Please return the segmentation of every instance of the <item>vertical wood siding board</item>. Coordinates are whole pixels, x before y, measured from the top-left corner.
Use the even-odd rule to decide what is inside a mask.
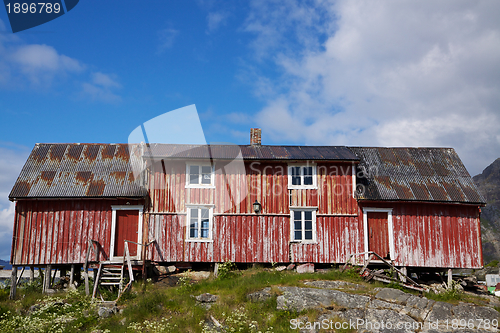
[[[76,262],[80,262],[80,254],[83,249],[82,239],[83,225],[83,217],[84,219],[83,212],[83,206],[80,201],[78,205],[76,217],[77,217],[76,223],[77,223],[76,229],[75,240],[75,246],[73,250],[73,260]]]
[[[342,170],[340,177],[339,175],[340,189],[338,189],[337,194],[339,202],[339,213],[342,214],[346,213],[345,193],[346,190],[345,185],[346,187],[345,182],[346,178]],[[343,171],[343,165],[338,167],[342,167],[341,171],[342,169]]]
[[[23,224],[23,229],[22,234],[18,231],[17,222],[15,225],[13,232],[14,237],[18,238],[12,241],[16,241],[16,246],[19,241],[22,245],[22,247],[20,250],[21,254],[21,262],[29,264],[29,245],[31,229],[31,212],[25,204],[21,204],[18,200],[16,203],[16,219],[20,219],[22,216]],[[18,258],[17,254],[15,258]],[[21,214],[21,216],[18,215]]]
[[[14,264],[20,263],[25,264],[25,259],[24,261],[25,253],[25,246],[24,246],[26,231],[26,214],[22,210],[20,206],[15,203],[15,208],[13,225],[12,238],[10,258],[10,262]]]
[[[45,201],[44,200],[41,204],[41,227],[42,225],[41,232],[40,254],[40,263],[46,264],[47,237],[47,226],[48,222],[47,205]]]
[[[61,229],[62,241],[63,246],[61,250],[62,262],[68,263],[67,252],[67,247],[69,247],[69,230],[71,225],[69,219],[69,211],[68,206],[66,202],[65,201],[62,205],[63,208],[62,217]]]
[[[241,220],[241,215],[233,217],[236,228],[236,249],[237,247],[236,254],[236,258],[237,262],[245,262],[244,253],[243,239],[244,235],[244,229]]]
[[[24,228],[22,218],[22,214],[19,209],[18,204],[15,205],[14,222],[13,226],[12,239],[10,257],[10,261],[12,264],[21,263],[23,262],[22,258],[23,250],[23,245],[22,247]]]
[[[456,205],[454,208],[454,215],[457,222],[457,234],[458,232],[462,241],[458,243],[460,251],[461,252],[457,252],[464,255],[459,255],[456,257],[460,258],[460,263],[462,267],[470,266],[470,253],[475,250],[471,245],[469,241],[472,235],[467,223],[464,223],[464,219],[463,219],[458,207]]]
[[[78,213],[75,208],[76,208],[75,202],[71,202],[70,213],[70,220],[69,218],[71,228],[70,229],[69,240],[73,243],[71,244],[72,245],[67,247],[67,253],[68,261],[71,263],[77,263],[74,261],[73,252],[74,248],[76,245],[77,223],[78,225],[77,219]]]
[[[242,216],[242,220],[245,225],[246,235],[247,236],[244,240],[245,244],[244,245],[247,250],[245,252],[246,257],[246,262],[253,262],[252,256],[253,252],[252,241],[253,237],[252,230],[253,226],[252,225],[252,217],[250,216]]]
[[[464,215],[462,210],[460,208],[459,215],[459,219],[465,231],[460,230],[458,231],[463,232],[465,239],[465,244],[464,246],[467,252],[466,260],[465,265],[471,267],[473,262],[475,261],[474,258],[479,252],[478,248],[474,246],[473,237],[476,237],[474,229],[472,227],[472,222],[469,218]],[[458,208],[457,206],[457,210],[459,210]]]
[[[11,247],[11,261],[13,264],[22,263],[26,263],[23,259],[23,255],[25,251],[24,242],[26,231],[25,233],[26,223],[26,215],[20,208],[16,203],[15,208],[13,230],[13,234],[12,232],[13,237]]]
[[[103,243],[102,226],[103,223],[102,218],[102,214],[103,206],[102,201],[101,201],[96,204],[94,216],[94,236],[99,243],[100,243],[101,247],[103,247]],[[100,258],[103,259],[105,258]]]
[[[250,218],[252,227],[251,229],[252,231],[250,247],[252,250],[252,262],[257,262],[258,254],[258,240],[259,242],[258,235],[258,224],[257,226],[258,221],[256,216],[251,216]]]
[[[273,217],[266,217],[265,222],[265,231],[266,231],[264,240],[266,248],[265,254],[268,259],[267,258],[268,263],[269,261],[274,262],[278,262],[276,257],[274,255],[273,246],[274,248],[275,237],[273,223]]]
[[[457,231],[460,236],[460,240],[457,244],[460,252],[457,253],[461,254],[457,256],[460,260],[460,266],[465,267],[470,265],[470,254],[473,249],[470,246],[469,240],[471,235],[471,231],[463,220],[458,207],[455,206],[453,210],[454,210],[454,218],[456,221]]]
[[[20,262],[26,264],[28,263],[29,242],[30,224],[30,214],[25,205],[19,205],[19,201],[15,203],[15,213],[13,233],[13,239],[11,251],[13,252],[17,250],[15,259],[11,255],[11,260],[15,262]],[[22,232],[18,230],[20,230],[20,225],[24,226]]]
[[[57,249],[59,240],[58,238],[59,216],[59,210],[58,203],[54,202],[53,205],[54,207],[55,205],[55,209],[53,213],[53,220],[52,233],[51,242],[52,246],[50,254],[50,262],[55,263],[59,263],[57,259]]]
[[[163,215],[159,217],[162,222],[163,243],[163,247],[165,252],[165,260],[171,262],[176,260],[178,251],[182,248],[182,244],[180,244],[180,235],[176,234],[181,232],[179,227],[179,223],[178,216],[173,215],[163,216]],[[182,254],[179,255],[182,257]],[[175,229],[175,233],[173,232]]]
[[[57,240],[58,238],[57,253],[57,259],[58,263],[66,263],[63,259],[63,252],[66,245],[64,237],[64,232],[65,210],[65,206],[63,202],[59,200],[58,209],[59,213],[58,214],[58,233]]]
[[[435,252],[434,255],[432,259],[432,267],[439,266],[438,259],[436,259],[445,255],[444,251],[444,247],[445,237],[443,228],[442,224],[444,223],[444,218],[442,215],[440,208],[436,208],[440,210],[435,212],[436,218],[435,228],[436,226],[435,234],[438,236],[434,239],[433,246],[435,248]]]
[[[448,240],[447,243],[448,247],[447,248],[447,255],[443,259],[444,264],[443,267],[451,266],[455,266],[454,265],[456,261],[456,258],[453,250],[455,246],[455,240],[457,236],[455,233],[450,214],[449,206],[445,206],[445,212],[447,235]]]
[[[38,212],[37,202],[32,203],[32,212],[33,218],[32,216],[31,235],[32,235],[31,239],[30,254],[31,261],[34,265],[39,263],[39,252],[38,254],[40,243],[40,232],[39,232],[41,224],[40,221],[40,215]]]

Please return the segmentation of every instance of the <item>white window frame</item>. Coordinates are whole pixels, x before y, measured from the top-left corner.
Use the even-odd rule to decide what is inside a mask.
[[[138,237],[136,241],[138,243],[142,243],[143,221],[143,205],[112,205],[112,223],[111,230],[110,253],[110,261],[117,260],[123,260],[123,256],[114,256],[115,239],[116,219],[116,210],[135,210],[139,211],[138,231],[137,233]],[[137,256],[131,257],[132,260],[141,260],[141,255],[142,251],[141,247],[137,244]]]
[[[288,168],[288,189],[317,189],[317,165],[314,163],[309,163],[305,164],[304,163],[300,164],[289,164],[287,170]],[[301,185],[293,185],[292,182],[292,172],[291,168],[293,168],[294,167],[300,167],[301,173]],[[313,184],[309,185],[303,185],[304,174],[303,173],[303,167],[312,167],[312,178]]]
[[[389,243],[390,257],[392,262],[395,257],[394,234],[392,214],[393,208],[373,208],[369,207],[367,208],[363,208],[363,217],[364,239],[364,252],[368,252],[369,248],[368,228],[367,213],[370,212],[386,212],[388,215],[388,229]],[[366,253],[365,256],[365,260],[368,260],[369,255]]]
[[[202,162],[198,163],[186,163],[186,183],[185,187],[188,188],[215,188],[215,165],[207,162]],[[193,166],[198,166],[201,172],[201,167],[206,166],[210,166],[211,168],[211,180],[210,184],[190,184],[190,167]]]
[[[187,212],[186,217],[186,242],[212,242],[213,232],[213,211],[214,205],[186,205]],[[209,233],[208,238],[200,238],[202,237],[192,238],[190,237],[191,209],[199,209],[204,208],[209,210]],[[198,227],[198,235],[201,236],[201,214],[199,214]]]
[[[295,243],[317,243],[317,234],[316,227],[317,221],[316,214],[318,207],[294,207],[290,209],[290,242]],[[303,222],[303,216],[305,211],[309,211],[312,212],[312,239],[308,240],[304,239],[305,234],[304,229],[305,226]],[[295,229],[294,216],[295,211],[302,211],[302,240],[296,240],[294,236]]]

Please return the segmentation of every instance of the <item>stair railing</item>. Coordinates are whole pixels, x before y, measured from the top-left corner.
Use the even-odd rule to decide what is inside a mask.
[[[84,269],[85,287],[85,291],[86,295],[89,295],[89,286],[88,269],[90,261],[90,254],[92,249],[95,257],[95,261],[99,261],[99,257],[98,248],[100,245],[98,241],[89,238],[86,256],[84,264]]]

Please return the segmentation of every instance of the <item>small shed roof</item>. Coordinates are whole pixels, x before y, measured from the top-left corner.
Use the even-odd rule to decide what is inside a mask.
[[[93,197],[143,197],[147,195],[146,190],[134,181],[134,176],[132,170],[127,144],[36,144],[21,172],[9,196],[11,200],[26,198]]]
[[[485,200],[479,192],[468,172],[453,148],[391,148],[369,147],[349,147],[360,159],[358,167],[358,198],[362,200],[417,201],[451,202],[464,203],[484,204]]]

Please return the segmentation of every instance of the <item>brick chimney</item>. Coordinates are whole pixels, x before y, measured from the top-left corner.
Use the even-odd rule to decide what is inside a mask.
[[[260,146],[261,144],[261,129],[259,128],[251,128],[250,133],[250,144],[253,146]]]

